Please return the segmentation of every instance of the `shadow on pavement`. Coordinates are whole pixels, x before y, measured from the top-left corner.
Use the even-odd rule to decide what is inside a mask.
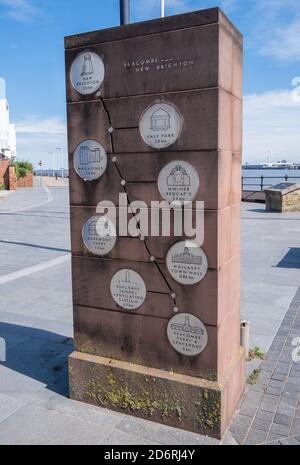
[[[5,341],[6,347],[6,361],[0,363],[0,371],[2,366],[16,373],[5,372],[0,378],[0,391],[4,390],[7,391],[11,388],[20,392],[35,388],[33,380],[38,381],[37,386],[44,385],[50,390],[61,395],[68,396],[68,357],[73,350],[73,340],[60,335],[45,330],[6,323],[0,323],[0,337]],[[28,379],[18,376],[18,374],[25,375]],[[15,383],[12,378],[15,374]]]
[[[285,255],[283,259],[278,263],[277,267],[282,268],[287,268],[300,269],[300,248],[290,248],[289,252]]]

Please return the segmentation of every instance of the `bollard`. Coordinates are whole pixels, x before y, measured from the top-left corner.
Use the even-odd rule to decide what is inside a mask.
[[[242,321],[241,322],[241,346],[244,348],[245,352],[245,356],[246,360],[249,360],[250,340],[250,322],[246,320]]]

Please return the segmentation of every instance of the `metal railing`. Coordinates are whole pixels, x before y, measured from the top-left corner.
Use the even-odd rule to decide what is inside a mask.
[[[283,176],[266,176],[263,175],[259,176],[242,176],[242,190],[251,190],[249,189],[245,189],[251,186],[255,187],[260,189],[254,189],[252,190],[257,190],[264,191],[265,188],[270,187],[276,183],[278,181],[268,183],[266,180],[270,179],[275,180],[279,180],[287,182],[291,180],[293,183],[296,178],[300,184],[300,175],[298,176],[291,176],[287,175]],[[258,182],[252,183],[245,182],[245,180],[258,180]]]

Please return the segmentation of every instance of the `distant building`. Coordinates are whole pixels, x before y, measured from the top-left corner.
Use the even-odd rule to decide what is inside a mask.
[[[172,258],[172,262],[175,264],[180,264],[197,265],[202,266],[202,257],[200,256],[195,256],[188,250],[190,249],[186,247],[183,253],[173,254]]]
[[[169,178],[168,176],[167,182],[168,186],[174,187],[177,186],[186,186],[190,187],[191,185],[191,179],[184,168],[181,166],[176,166],[171,172]]]
[[[100,148],[96,147],[95,149],[91,149],[87,146],[82,146],[80,149],[80,164],[81,166],[88,165],[96,163],[100,163],[103,159],[103,157],[101,157],[101,153]]]
[[[16,134],[15,125],[10,123],[9,116],[9,107],[8,102],[6,98],[5,85],[4,79],[0,78],[0,158],[12,159],[16,157]]]
[[[165,110],[161,108],[160,108],[154,112],[151,117],[151,130],[154,131],[166,131],[170,129],[171,127],[171,117],[169,113]]]

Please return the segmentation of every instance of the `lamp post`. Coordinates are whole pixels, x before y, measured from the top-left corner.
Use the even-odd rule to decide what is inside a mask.
[[[164,18],[165,16],[165,0],[161,0],[161,17]]]
[[[130,0],[120,0],[120,21],[121,25],[125,25],[130,23]]]
[[[64,177],[64,168],[63,164],[64,166],[63,161],[63,151],[62,147],[59,147],[55,149],[60,153],[61,157],[61,174],[63,180]]]
[[[55,157],[53,152],[49,152],[49,154],[52,160],[52,176],[55,177]]]

